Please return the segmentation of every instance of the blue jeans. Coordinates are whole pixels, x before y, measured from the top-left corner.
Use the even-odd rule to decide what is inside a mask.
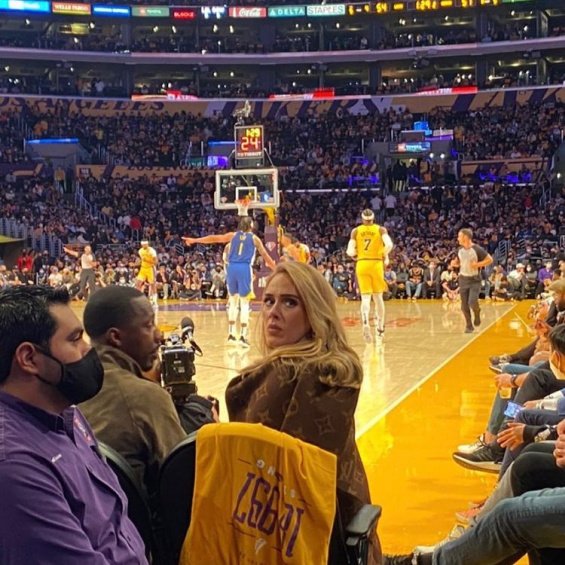
[[[545,548],[565,548],[565,487],[528,492],[519,497],[501,501],[494,509],[483,517],[474,528],[470,528],[460,537],[436,549],[433,554],[433,565],[500,565],[514,563],[522,556],[530,551],[535,554],[530,556],[530,563],[539,563],[536,559],[537,550]]]
[[[503,373],[507,373],[513,375],[517,375],[527,373],[539,367],[545,363],[544,361],[537,363],[533,365],[527,365],[516,363],[505,363],[500,365]]]
[[[422,288],[422,283],[415,283],[411,281],[407,281],[406,284],[406,293],[408,298],[409,298],[413,295],[415,298],[419,298],[421,296]]]
[[[518,389],[512,387],[511,399],[502,399],[497,391],[495,395],[492,406],[487,427],[488,432],[496,436],[501,429],[506,417],[504,413],[507,407],[508,400],[513,400]]]

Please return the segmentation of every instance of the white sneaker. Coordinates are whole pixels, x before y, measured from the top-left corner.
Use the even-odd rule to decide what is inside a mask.
[[[416,546],[413,552],[415,555],[424,554],[429,554],[434,552],[438,548],[460,537],[464,534],[466,528],[459,524],[454,526],[448,535],[443,540],[439,541],[436,545],[430,546]]]
[[[372,334],[369,326],[364,326],[363,329],[363,338],[365,342],[365,343],[369,344],[372,343]]]
[[[484,433],[482,433],[473,444],[462,444],[457,447],[456,452],[466,454],[470,454],[485,446],[486,444],[484,440],[485,438]]]
[[[242,336],[239,338],[238,345],[245,348],[250,348],[250,344],[248,340],[243,336]]]
[[[231,333],[229,336],[228,334],[227,342],[226,342],[228,346],[237,346],[237,339]]]
[[[383,329],[377,329],[376,339],[378,343],[382,342],[384,340],[385,330]]]

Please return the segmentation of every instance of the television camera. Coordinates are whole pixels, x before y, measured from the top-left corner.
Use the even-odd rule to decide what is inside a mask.
[[[196,371],[194,362],[196,354],[202,355],[202,351],[194,339],[194,323],[190,318],[186,317],[181,320],[181,332],[171,334],[161,347],[161,384],[171,395],[175,404],[182,404],[188,397],[197,393],[197,385],[192,379]]]

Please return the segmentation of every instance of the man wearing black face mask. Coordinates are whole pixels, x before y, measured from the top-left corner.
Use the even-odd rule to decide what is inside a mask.
[[[38,562],[55,565],[73,565],[77,563],[138,565],[147,563],[141,538],[126,514],[127,500],[115,476],[100,455],[94,434],[80,412],[72,405],[90,398],[100,390],[104,375],[102,366],[95,351],[83,340],[83,327],[69,306],[67,291],[37,286],[4,288],[0,293],[0,454],[0,482],[2,489],[0,508],[0,563],[7,565]]]

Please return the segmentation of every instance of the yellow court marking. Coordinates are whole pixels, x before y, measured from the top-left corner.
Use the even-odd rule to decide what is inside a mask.
[[[406,399],[410,395],[450,362],[468,348],[470,344],[479,337],[483,333],[478,333],[469,338],[470,341],[461,346],[460,348],[450,355],[437,367],[431,372],[417,381],[405,392],[401,395],[393,402],[388,405],[375,414],[375,416],[358,428],[356,432],[357,441],[363,435],[369,431],[383,418]],[[489,323],[483,330],[485,332],[500,321],[496,319]]]

